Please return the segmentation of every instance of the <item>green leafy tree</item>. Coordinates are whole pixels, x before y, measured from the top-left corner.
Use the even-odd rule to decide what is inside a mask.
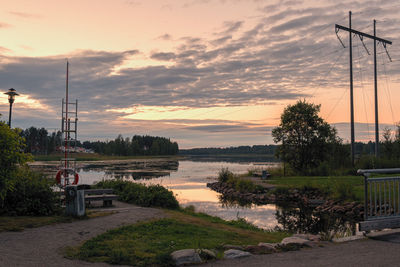
[[[276,154],[282,161],[289,163],[292,169],[301,173],[306,173],[311,169],[316,167],[322,162],[328,158],[333,145],[341,141],[336,136],[336,129],[332,127],[319,116],[320,106],[314,104],[299,100],[296,104],[287,106],[281,116],[281,121],[279,126],[273,129],[272,134],[275,143],[282,143],[277,149]]]
[[[27,161],[31,159],[30,155],[23,152],[25,145],[25,140],[20,135],[20,129],[12,129],[4,122],[0,120],[0,201],[4,200],[7,192],[8,191],[13,189],[13,180],[12,178],[16,171],[19,165],[26,163]]]

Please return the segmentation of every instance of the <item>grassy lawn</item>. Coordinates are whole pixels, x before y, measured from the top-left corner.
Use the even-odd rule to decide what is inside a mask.
[[[328,195],[337,198],[340,196],[349,195],[350,199],[347,200],[352,200],[363,201],[364,180],[364,176],[298,176],[282,177],[274,176],[266,182],[276,185],[291,188],[297,188],[312,187],[317,188],[323,191],[328,193]]]
[[[289,234],[282,232],[269,232],[258,229],[242,221],[234,222],[226,222],[221,219],[203,214],[197,214],[190,212],[175,211],[167,210],[169,218],[156,220],[123,227],[109,231],[84,243],[81,247],[67,249],[67,256],[93,262],[106,262],[114,264],[127,264],[135,266],[164,266],[173,265],[170,257],[170,253],[177,250],[191,248],[216,249],[222,256],[222,247],[224,244],[241,245],[257,244],[260,242],[279,242]]]
[[[112,214],[111,212],[88,211],[86,216],[82,218],[75,218],[67,216],[58,215],[50,216],[0,216],[0,232],[7,231],[22,231],[26,228],[33,228],[51,224],[62,223],[70,223],[78,220],[95,218],[101,216],[106,216]]]
[[[74,158],[78,161],[93,161],[112,160],[116,160],[139,159],[154,159],[158,158],[173,159],[179,159],[183,157],[179,156],[117,156],[105,155],[94,153],[72,153],[71,152],[70,157]],[[37,161],[58,161],[65,156],[62,152],[57,154],[45,155],[34,155],[34,160]]]

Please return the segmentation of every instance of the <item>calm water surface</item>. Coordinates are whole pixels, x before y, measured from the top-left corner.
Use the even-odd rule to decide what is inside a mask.
[[[202,212],[228,220],[233,220],[239,218],[244,218],[248,221],[260,227],[267,229],[273,228],[278,224],[275,216],[276,210],[276,205],[264,205],[258,206],[254,205],[247,207],[241,207],[237,205],[221,203],[219,199],[220,194],[206,187],[207,183],[216,181],[218,173],[222,168],[226,168],[235,173],[244,173],[253,168],[263,168],[276,166],[276,163],[242,163],[210,162],[179,161],[179,166],[177,170],[169,170],[170,175],[162,176],[157,178],[145,179],[133,179],[127,175],[123,177],[125,179],[147,184],[159,184],[173,191],[182,207],[193,205],[197,211]],[[119,176],[114,172],[109,170],[99,169],[86,169],[84,168],[79,171],[80,179],[80,183],[87,184],[92,184],[101,180],[114,178]]]

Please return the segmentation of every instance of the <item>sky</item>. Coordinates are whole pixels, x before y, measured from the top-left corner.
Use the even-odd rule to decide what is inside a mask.
[[[400,96],[400,3],[393,0],[375,1],[229,0],[73,0],[65,1],[43,0],[1,0],[0,17],[0,92],[15,88],[19,94],[13,106],[12,126],[25,129],[31,126],[44,127],[50,132],[61,129],[61,102],[65,95],[66,62],[69,62],[69,99],[78,100],[78,140],[111,140],[121,133],[125,138],[137,134],[169,137],[182,148],[205,147],[223,147],[245,145],[273,144],[271,130],[280,124],[280,115],[286,106],[304,100],[321,106],[320,116],[337,129],[340,137],[347,143],[350,135],[349,72],[348,32],[335,32],[335,23],[348,27],[348,12],[352,10],[352,28],[373,35],[373,20],[377,20],[377,36],[392,41],[393,45],[387,45],[388,56],[382,44],[378,44],[378,96],[380,129],[391,128],[399,121],[400,107],[397,103]],[[374,141],[373,40],[363,39],[366,49],[358,36],[353,36],[353,47],[355,126],[355,141]],[[9,106],[7,96],[0,93],[1,120],[8,121]]]

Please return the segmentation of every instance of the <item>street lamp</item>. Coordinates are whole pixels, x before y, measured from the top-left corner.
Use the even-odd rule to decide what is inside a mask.
[[[11,88],[7,91],[9,92],[3,93],[8,95],[8,100],[10,104],[9,116],[9,120],[8,124],[11,129],[11,122],[12,106],[13,102],[14,104],[15,96],[16,96],[20,95],[16,92],[16,90],[12,88]]]

